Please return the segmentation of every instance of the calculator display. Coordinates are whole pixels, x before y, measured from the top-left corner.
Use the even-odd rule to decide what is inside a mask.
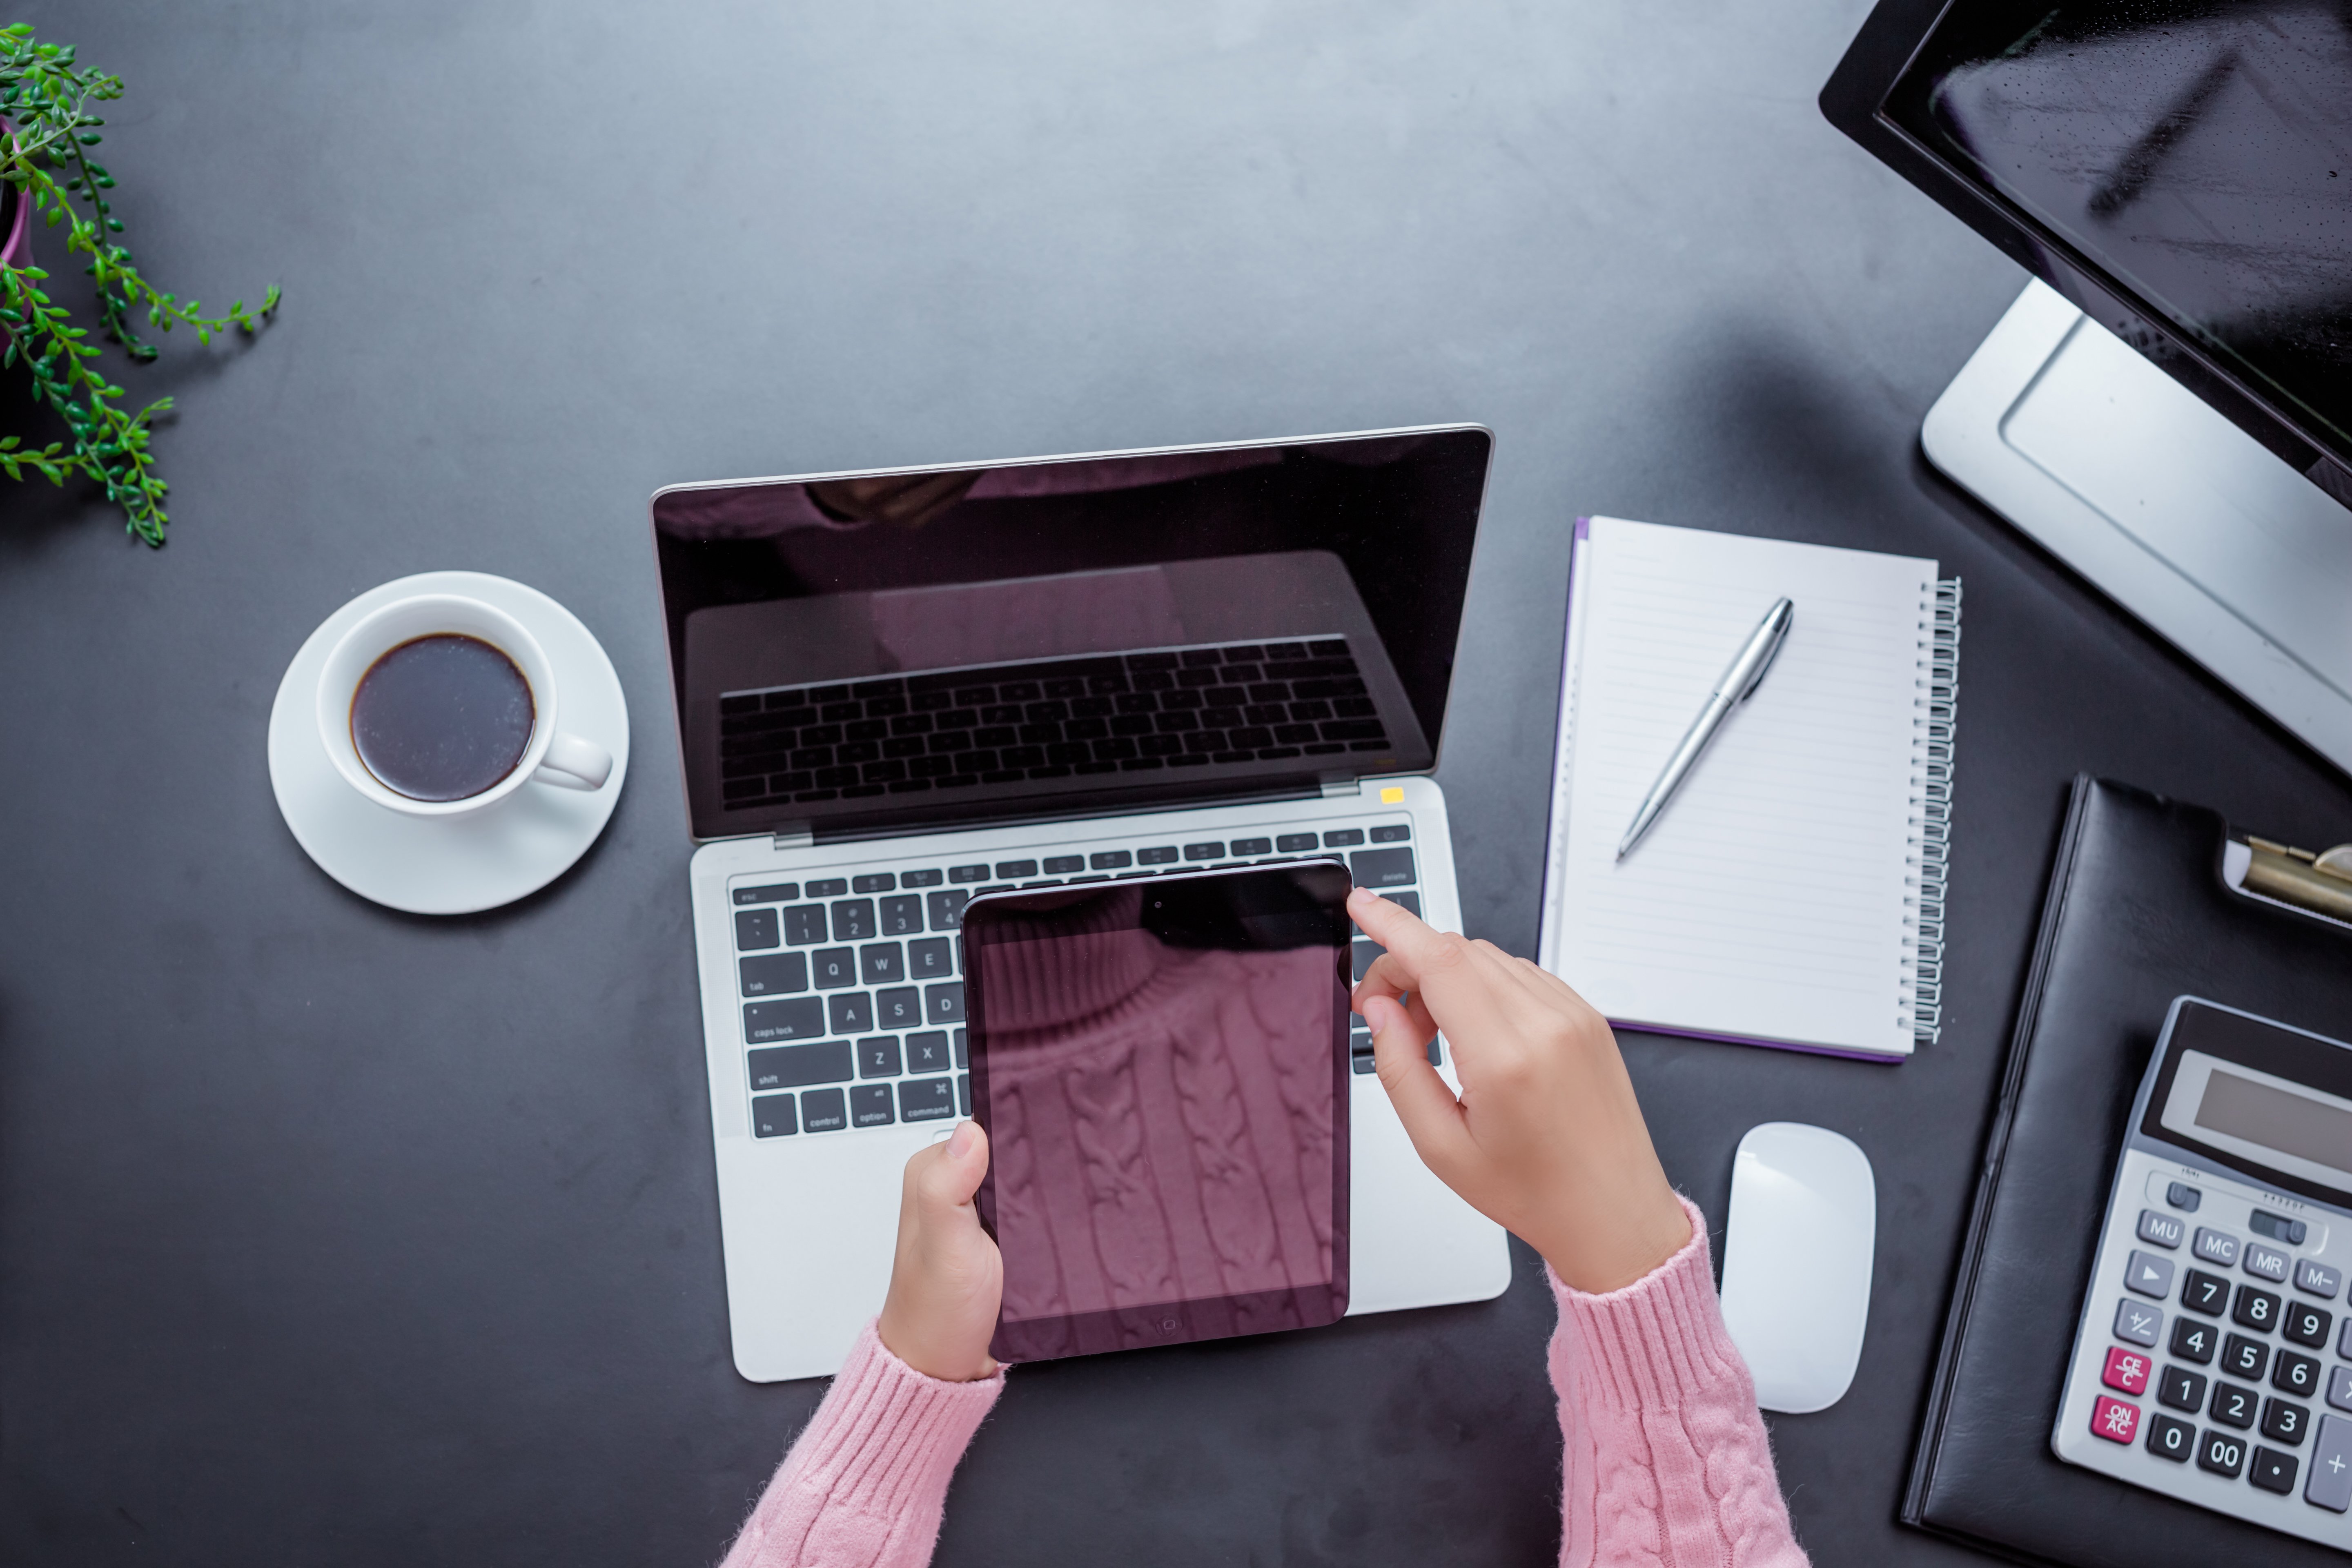
[[[2150,1491],[2352,1552],[2352,1322],[2346,1320],[2345,1280],[2352,1267],[2352,1046],[2196,999],[2177,998],[2141,1083],[2108,1199],[2051,1442],[2057,1458]]]
[[[2167,1129],[2321,1182],[2340,1191],[2352,1192],[2352,1104],[2298,1084],[2223,1062],[2200,1051],[2185,1051],[2159,1122]]]

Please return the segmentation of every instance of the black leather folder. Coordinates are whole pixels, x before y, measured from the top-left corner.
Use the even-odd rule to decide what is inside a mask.
[[[2219,815],[2113,782],[2076,779],[1982,1166],[1935,1378],[1900,1516],[1906,1522],[2017,1560],[2092,1568],[2202,1568],[2229,1563],[2345,1568],[2345,1553],[2218,1514],[2060,1462],[2049,1447],[2064,1373],[2130,1105],[2173,998],[2189,993],[2339,1038],[2352,1030],[2352,930],[2235,893],[2222,879],[2226,824]]]

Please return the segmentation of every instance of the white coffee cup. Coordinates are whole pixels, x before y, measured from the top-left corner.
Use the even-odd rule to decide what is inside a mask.
[[[429,594],[403,598],[372,611],[343,634],[325,659],[317,689],[317,714],[321,742],[338,771],[355,791],[387,809],[413,816],[451,817],[485,810],[532,781],[591,792],[606,784],[614,760],[601,745],[557,730],[558,693],[551,666],[539,642],[511,616],[478,599],[454,594]],[[489,788],[461,799],[427,802],[403,795],[380,781],[362,762],[352,733],[352,709],[361,681],[382,656],[415,639],[439,634],[478,637],[509,657],[530,687],[535,718],[530,740],[511,771]]]

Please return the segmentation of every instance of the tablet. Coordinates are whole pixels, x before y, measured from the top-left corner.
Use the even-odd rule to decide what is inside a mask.
[[[991,1169],[975,1201],[1004,1258],[1004,1300],[991,1352],[1003,1362],[1023,1362],[1330,1324],[1348,1302],[1349,873],[1337,862],[1318,861],[982,895],[966,908],[962,925],[973,1113],[992,1139]]]

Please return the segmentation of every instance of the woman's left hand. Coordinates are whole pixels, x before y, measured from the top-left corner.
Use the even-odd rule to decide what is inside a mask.
[[[966,1382],[992,1376],[998,1366],[987,1351],[999,1317],[1003,1286],[1002,1258],[996,1244],[982,1228],[972,1199],[989,1166],[988,1138],[975,1121],[965,1120],[946,1142],[919,1150],[907,1163],[892,1279],[877,1329],[883,1346],[916,1371],[943,1381]]]

